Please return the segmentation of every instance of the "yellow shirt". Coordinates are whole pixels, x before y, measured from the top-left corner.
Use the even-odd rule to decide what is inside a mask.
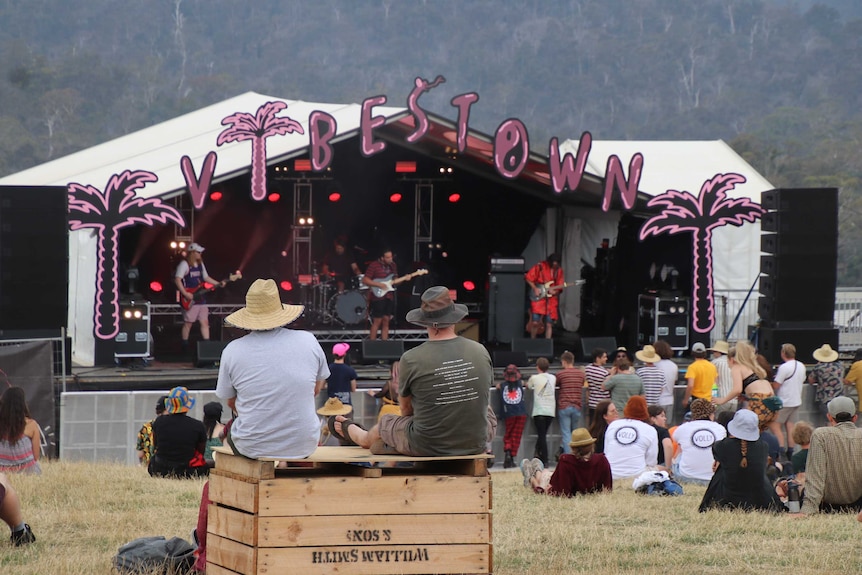
[[[698,398],[710,399],[712,394],[712,387],[715,382],[718,375],[716,367],[711,363],[704,359],[697,359],[687,369],[685,375],[685,379],[694,379],[691,396]]]

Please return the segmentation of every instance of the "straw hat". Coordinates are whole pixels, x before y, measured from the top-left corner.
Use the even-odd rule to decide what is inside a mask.
[[[257,279],[248,290],[246,297],[246,307],[231,314],[225,318],[225,322],[236,327],[252,331],[271,330],[288,324],[296,320],[304,311],[304,305],[291,305],[283,304],[280,300],[278,288],[274,280],[270,279]]]
[[[636,352],[635,354],[637,359],[643,362],[648,363],[655,363],[661,360],[661,358],[656,352],[652,345],[645,345],[643,349]]]
[[[836,361],[838,359],[839,355],[837,351],[833,350],[829,344],[823,344],[822,346],[813,352],[813,357],[818,361],[827,363]]]
[[[317,410],[318,414],[327,416],[340,415],[344,415],[349,413],[353,410],[352,405],[344,405],[337,397],[330,397],[322,407]]]
[[[578,428],[572,432],[569,444],[570,447],[579,447],[589,445],[595,443],[596,439],[590,436],[589,431],[585,428]]]
[[[169,414],[176,414],[185,413],[192,409],[195,403],[195,399],[190,396],[187,388],[179,386],[171,390],[165,401],[166,413]]]
[[[442,327],[456,324],[468,314],[468,308],[462,304],[457,304],[452,301],[448,287],[442,286],[434,286],[429,288],[422,294],[420,308],[409,311],[406,316],[407,322],[426,327]]]
[[[729,351],[729,346],[727,342],[722,340],[718,340],[714,342],[713,347],[708,348],[708,351],[712,351],[719,352],[723,354],[727,355]]]

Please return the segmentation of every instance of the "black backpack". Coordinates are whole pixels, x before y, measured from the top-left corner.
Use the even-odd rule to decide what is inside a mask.
[[[138,538],[120,547],[117,554],[113,559],[113,567],[118,573],[138,575],[142,574],[161,573],[165,575],[184,575],[192,573],[195,560],[194,552],[196,548],[185,540],[175,537],[168,539],[162,536]]]

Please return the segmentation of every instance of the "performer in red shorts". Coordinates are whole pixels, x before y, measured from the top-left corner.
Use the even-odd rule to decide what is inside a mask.
[[[544,320],[544,337],[551,339],[553,323],[558,319],[559,293],[564,286],[564,272],[560,265],[561,257],[556,253],[551,253],[546,260],[535,264],[525,275],[526,281],[532,289],[531,298],[531,315],[530,332],[531,338],[536,338],[538,330]]]

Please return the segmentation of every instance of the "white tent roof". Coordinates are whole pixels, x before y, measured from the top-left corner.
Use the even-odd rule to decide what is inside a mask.
[[[183,190],[186,186],[180,167],[180,157],[189,156],[198,174],[207,152],[214,151],[218,154],[214,183],[250,170],[250,141],[234,142],[216,146],[217,137],[227,126],[220,125],[221,119],[238,112],[255,113],[260,106],[270,101],[283,101],[289,105],[278,116],[291,118],[303,126],[304,134],[295,133],[267,138],[267,163],[276,162],[305,150],[309,144],[309,114],[314,111],[325,111],[337,120],[337,140],[355,132],[360,126],[361,105],[316,103],[284,99],[251,92],[243,94],[161,123],[0,179],[0,185],[66,186],[70,183],[89,184],[101,189],[112,175],[128,170],[144,170],[158,174],[159,181],[148,185],[138,192],[141,197],[161,196]],[[375,107],[372,114],[389,118],[404,112],[405,108]]]

